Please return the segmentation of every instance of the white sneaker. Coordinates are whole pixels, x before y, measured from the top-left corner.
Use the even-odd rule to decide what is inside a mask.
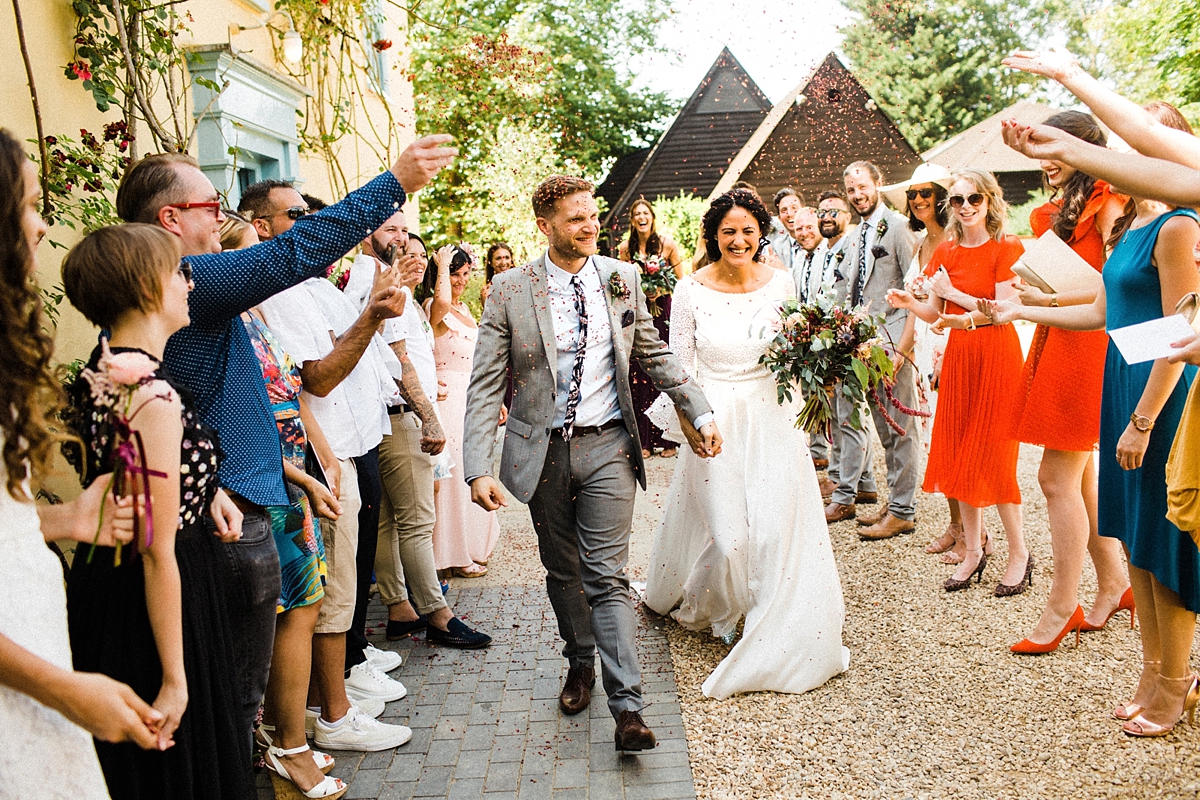
[[[377,669],[382,672],[386,673],[396,669],[402,665],[402,658],[400,654],[393,651],[381,650],[368,643],[364,649],[364,654],[368,661]]]
[[[386,703],[381,700],[375,700],[369,699],[356,704],[359,711],[373,718],[377,718],[382,714],[386,707]],[[305,707],[305,730],[308,738],[313,738],[314,736],[316,722],[320,715],[320,711]]]
[[[406,687],[399,681],[392,679],[372,665],[370,661],[365,661],[351,668],[349,677],[345,681],[345,688],[347,695],[353,703],[369,699],[389,702],[401,699],[407,695]]]
[[[408,742],[412,736],[412,730],[406,726],[385,724],[373,719],[352,706],[347,715],[336,727],[331,727],[323,720],[317,720],[314,740],[319,747],[332,750],[348,750],[372,752],[395,748]]]

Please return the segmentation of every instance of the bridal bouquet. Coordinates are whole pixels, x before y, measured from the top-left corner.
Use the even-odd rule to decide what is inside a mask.
[[[827,434],[835,418],[834,399],[837,391],[855,404],[850,423],[856,430],[862,427],[859,408],[869,397],[881,411],[891,427],[901,434],[905,433],[888,414],[879,398],[878,387],[882,384],[885,393],[896,407],[913,416],[921,414],[898,404],[891,392],[893,365],[880,333],[883,328],[883,315],[871,316],[847,303],[836,303],[831,295],[824,293],[808,304],[790,297],[782,306],[776,325],[777,333],[761,360],[775,376],[779,404],[790,402],[796,389],[806,398],[795,425],[809,432]]]
[[[639,259],[635,260],[641,274],[641,283],[643,291],[648,299],[673,293],[676,282],[674,271],[659,255],[650,255],[643,261]],[[656,316],[661,312],[656,304],[652,302],[648,306],[652,316]]]
[[[113,468],[105,498],[110,494],[121,496],[142,494],[145,506],[143,546],[148,547],[153,538],[151,491],[149,477],[167,477],[166,473],[149,469],[140,432],[132,429],[132,420],[149,401],[165,396],[155,395],[134,408],[133,401],[137,389],[154,375],[157,365],[151,358],[140,352],[111,353],[106,339],[101,339],[102,353],[95,370],[83,369],[79,375],[89,386],[95,409],[92,422],[99,433],[94,446],[102,447],[111,436]],[[136,553],[139,540],[141,515],[135,513],[133,546]],[[113,566],[121,564],[121,545],[117,544]],[[101,530],[99,525],[89,558],[89,562]],[[104,518],[103,504],[100,517]]]

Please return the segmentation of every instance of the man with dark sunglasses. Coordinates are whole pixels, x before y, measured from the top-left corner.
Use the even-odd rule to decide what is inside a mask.
[[[258,233],[260,240],[266,241],[283,232],[290,229],[295,222],[309,213],[308,204],[290,182],[274,179],[267,179],[253,184],[246,189],[241,198],[237,210],[249,220]]]

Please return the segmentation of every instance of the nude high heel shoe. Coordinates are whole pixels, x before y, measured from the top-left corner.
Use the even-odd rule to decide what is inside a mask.
[[[1159,680],[1174,682],[1188,682],[1188,689],[1183,702],[1183,707],[1178,718],[1169,725],[1161,725],[1148,721],[1142,715],[1123,724],[1123,732],[1128,735],[1143,738],[1150,738],[1161,737],[1169,734],[1183,717],[1187,716],[1190,724],[1195,724],[1195,710],[1200,697],[1200,678],[1194,675],[1189,675],[1182,678],[1167,679],[1160,676]]]
[[[1127,721],[1135,718],[1142,713],[1143,707],[1131,701],[1122,705],[1116,707],[1112,712],[1112,717],[1118,720]],[[1157,680],[1158,669],[1161,665],[1161,661],[1143,661],[1144,672],[1149,671],[1153,672]]]

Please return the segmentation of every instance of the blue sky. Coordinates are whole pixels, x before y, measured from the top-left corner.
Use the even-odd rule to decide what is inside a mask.
[[[847,11],[835,0],[674,0],[672,17],[663,25],[662,43],[668,53],[639,58],[630,67],[632,73],[640,77],[640,83],[650,88],[665,91],[676,100],[686,99],[697,85],[722,47],[727,45],[771,100],[777,101],[805,77],[808,71],[841,41],[836,28],[847,21]]]

